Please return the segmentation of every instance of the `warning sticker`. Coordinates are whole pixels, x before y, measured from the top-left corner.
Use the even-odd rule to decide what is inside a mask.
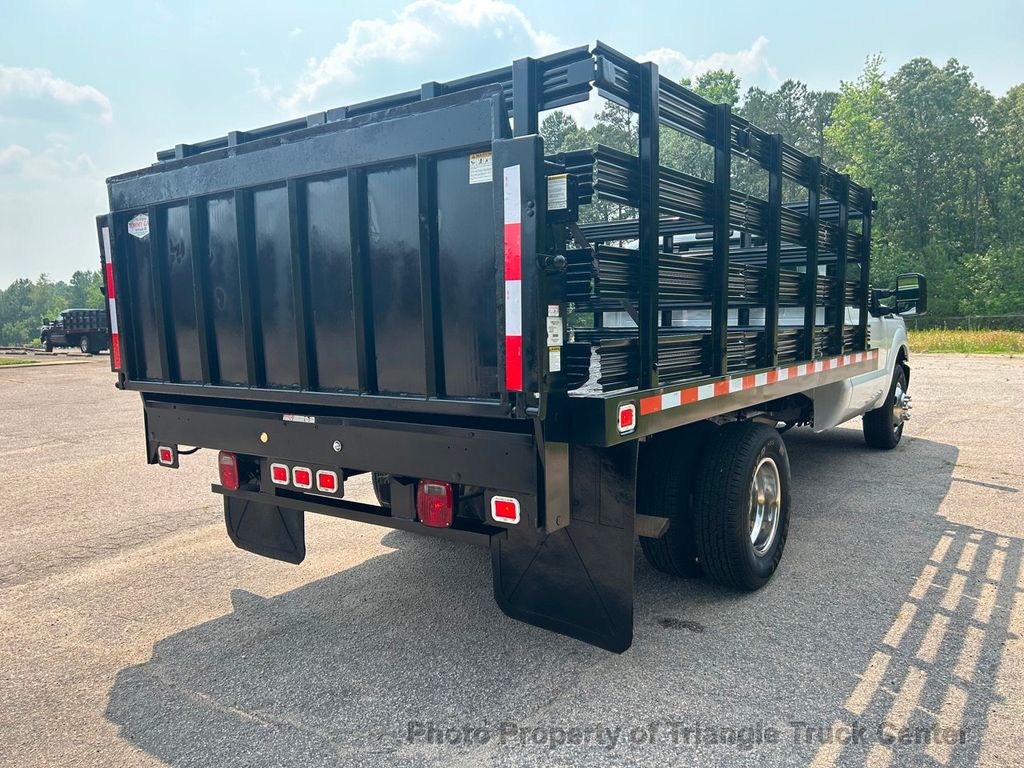
[[[560,174],[549,176],[547,180],[548,202],[547,206],[548,210],[553,210],[566,209],[568,205],[567,194],[567,182],[568,174]]]
[[[559,317],[560,313],[559,309],[559,305],[555,304],[549,304],[547,308],[547,317]]]
[[[561,349],[557,347],[549,348],[548,352],[549,356],[548,367],[549,372],[560,372],[561,368]]]
[[[138,214],[128,222],[127,227],[129,234],[140,239],[147,237],[150,231],[148,214]]]
[[[492,152],[473,153],[469,157],[469,184],[487,183],[492,181]]]
[[[549,317],[546,319],[547,331],[547,344],[549,347],[554,346],[561,346],[563,343],[563,324],[561,317]]]

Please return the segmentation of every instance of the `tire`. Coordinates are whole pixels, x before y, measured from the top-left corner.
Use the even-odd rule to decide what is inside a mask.
[[[382,508],[390,508],[391,504],[390,493],[390,476],[386,474],[374,472],[371,473],[373,489],[378,502]]]
[[[904,430],[905,420],[903,416],[904,407],[902,403],[908,390],[908,383],[906,371],[902,364],[897,363],[892,382],[884,405],[863,415],[863,431],[865,442],[871,447],[883,450],[892,450],[899,444]]]
[[[86,355],[92,355],[92,342],[91,337],[87,335],[84,335],[80,338],[78,346],[81,352]]]
[[[48,353],[52,353],[54,346],[48,335],[42,339],[42,341],[45,347],[45,351]]]
[[[692,479],[701,448],[710,428],[696,426],[642,443],[638,471],[637,508],[641,514],[670,518],[670,527],[661,538],[639,537],[642,552],[649,563],[657,570],[679,577],[699,577],[704,573],[699,563],[691,510]]]
[[[694,486],[693,510],[699,560],[705,572],[713,581],[733,589],[753,591],[765,585],[776,571],[782,556],[788,532],[790,509],[790,466],[784,442],[775,429],[755,422],[733,422],[723,426],[708,440]],[[755,518],[754,481],[759,478],[766,483],[763,496],[768,502],[760,517]]]

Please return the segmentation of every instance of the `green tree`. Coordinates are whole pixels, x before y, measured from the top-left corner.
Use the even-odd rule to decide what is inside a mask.
[[[587,133],[581,128],[573,117],[560,110],[555,110],[542,121],[539,132],[544,140],[545,154],[555,154],[560,152],[581,149],[587,146],[588,140]]]

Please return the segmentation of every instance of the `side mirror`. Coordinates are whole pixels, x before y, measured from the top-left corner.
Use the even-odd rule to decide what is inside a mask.
[[[927,282],[924,275],[917,273],[906,273],[898,275],[895,296],[895,313],[904,316],[917,316],[925,314],[927,310]]]

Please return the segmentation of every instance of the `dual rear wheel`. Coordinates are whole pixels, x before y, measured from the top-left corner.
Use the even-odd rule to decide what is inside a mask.
[[[790,516],[790,466],[785,446],[777,430],[757,422],[734,422],[722,426],[698,425],[643,444],[638,487],[638,510],[645,514],[671,518],[670,527],[660,539],[640,537],[642,551],[655,568],[677,576],[705,575],[721,585],[742,590],[756,590],[765,585],[777,569],[786,542]]]

